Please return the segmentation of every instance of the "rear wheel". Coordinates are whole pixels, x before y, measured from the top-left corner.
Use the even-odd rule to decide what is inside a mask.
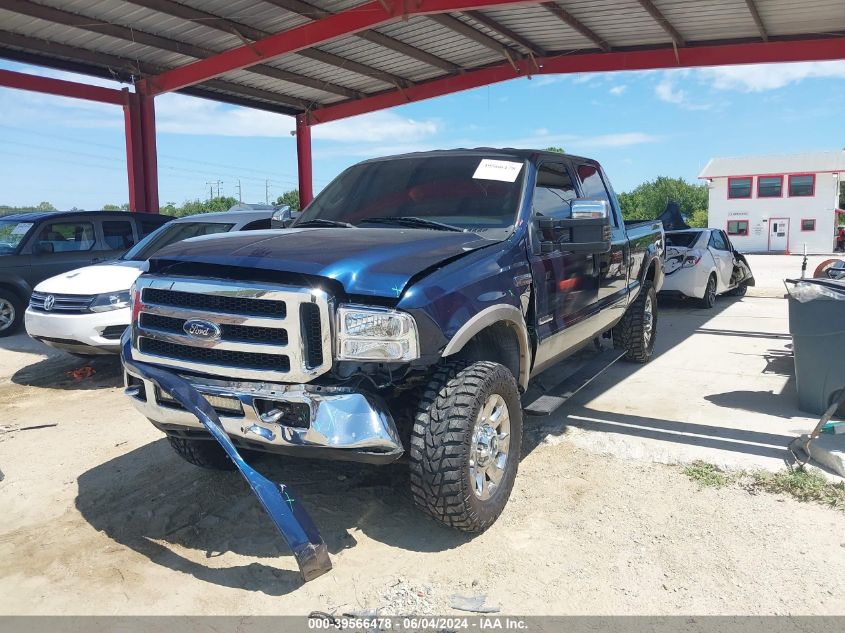
[[[509,498],[518,469],[522,438],[522,412],[517,383],[510,371],[501,364],[486,361],[469,364],[463,361],[451,361],[440,366],[432,376],[422,395],[411,435],[410,468],[411,490],[416,507],[445,525],[466,532],[480,532],[492,525],[504,508]]]
[[[235,466],[221,446],[214,439],[206,440],[189,439],[173,436],[168,436],[168,440],[176,453],[186,461],[193,465],[212,470],[230,471],[235,470]]]
[[[625,359],[633,362],[644,363],[648,362],[652,357],[657,333],[657,307],[656,294],[653,282],[646,280],[642,285],[640,293],[635,301],[627,309],[622,319],[612,330],[614,348],[626,350]]]
[[[18,328],[22,321],[24,313],[24,308],[23,303],[17,295],[5,289],[0,289],[0,337],[8,336],[14,333]]]
[[[699,301],[700,307],[709,309],[714,307],[716,300],[716,278],[715,274],[711,274],[708,280],[703,297]]]

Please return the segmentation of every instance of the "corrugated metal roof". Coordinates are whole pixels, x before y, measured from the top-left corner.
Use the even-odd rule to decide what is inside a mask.
[[[662,0],[570,0],[522,5],[492,6],[481,11],[414,16],[371,30],[325,42],[313,48],[268,60],[247,69],[229,72],[196,88],[236,98],[238,102],[290,113],[389,91],[400,91],[423,82],[534,55],[564,55],[595,51],[600,47],[623,51],[644,48],[665,48],[672,45],[672,30],[682,38],[678,45],[694,46],[701,43],[773,40],[786,37],[844,36],[845,32],[845,0]],[[138,79],[190,63],[364,4],[366,0],[55,0],[0,0],[0,56],[99,75]],[[758,8],[763,31],[755,21],[750,6]],[[664,17],[658,20],[651,5]]]
[[[773,174],[834,172],[845,172],[845,151],[825,151],[801,153],[762,155],[735,157],[724,157],[711,159],[701,172],[698,178],[710,178],[732,176],[744,176]]]

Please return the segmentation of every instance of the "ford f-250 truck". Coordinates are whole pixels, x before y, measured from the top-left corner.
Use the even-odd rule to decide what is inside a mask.
[[[600,165],[594,160],[552,152],[506,149],[474,149],[418,153],[366,161],[345,170],[286,229],[214,236],[186,241],[157,252],[133,289],[133,326],[126,332],[123,351],[127,389],[139,410],[167,435],[174,449],[190,463],[211,468],[232,468],[232,461],[195,416],[136,367],[154,366],[185,378],[213,407],[226,434],[237,447],[283,454],[386,464],[407,455],[413,500],[423,512],[460,531],[479,532],[492,525],[509,498],[519,463],[523,429],[521,396],[533,376],[603,336],[635,363],[650,360],[657,330],[656,292],[662,283],[663,230],[660,222],[624,223],[615,195]]]

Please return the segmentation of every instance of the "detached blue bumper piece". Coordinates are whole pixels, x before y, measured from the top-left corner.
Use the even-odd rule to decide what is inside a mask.
[[[228,436],[224,431],[216,412],[199,392],[187,381],[173,373],[133,359],[128,337],[124,337],[122,344],[122,360],[126,368],[152,382],[160,389],[167,393],[188,411],[193,413],[224,450],[246,480],[294,554],[304,581],[309,581],[329,571],[332,567],[326,546],[309,515],[292,489],[286,485],[274,483],[259,473],[245,462]]]

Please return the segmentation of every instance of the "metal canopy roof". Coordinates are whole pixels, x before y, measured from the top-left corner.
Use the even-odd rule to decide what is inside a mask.
[[[655,68],[763,61],[845,58],[845,0],[565,0],[558,2],[450,0],[235,0],[0,0],[0,57],[135,83],[149,95],[178,91],[231,103],[293,115],[307,113],[309,124],[318,123],[516,77],[545,73]]]

